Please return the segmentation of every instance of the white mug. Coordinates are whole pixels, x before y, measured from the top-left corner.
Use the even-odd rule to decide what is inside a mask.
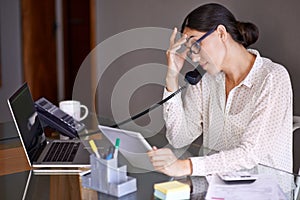
[[[79,101],[73,100],[67,100],[59,102],[59,108],[66,113],[73,117],[75,120],[80,121],[86,118],[88,114],[88,109],[85,105],[81,105]],[[84,114],[82,117],[81,114],[81,109],[85,109]]]

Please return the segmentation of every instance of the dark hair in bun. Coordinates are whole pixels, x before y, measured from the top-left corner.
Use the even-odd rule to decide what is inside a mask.
[[[241,22],[237,21],[232,13],[228,9],[223,6],[219,4],[213,3],[209,3],[211,4],[206,4],[201,6],[197,8],[187,15],[181,27],[183,32],[184,28],[186,27],[202,32],[206,32],[214,28],[219,25],[224,25],[227,31],[232,37],[235,41],[241,44],[245,47],[247,47],[256,42],[259,36],[259,32],[257,26],[249,22]]]

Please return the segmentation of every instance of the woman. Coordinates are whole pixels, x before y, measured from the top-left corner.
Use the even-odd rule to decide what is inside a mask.
[[[180,95],[172,99],[164,105],[164,117],[166,124],[168,141],[175,147],[179,148],[188,145],[203,133],[203,146],[219,152],[212,155],[200,157],[194,157],[184,160],[178,160],[169,148],[159,149],[155,147],[148,154],[155,169],[170,176],[179,176],[188,175],[203,176],[214,173],[254,168],[259,163],[292,172],[292,90],[289,75],[286,69],[282,66],[273,62],[269,59],[261,57],[258,51],[246,48],[258,40],[258,29],[254,24],[239,22],[228,9],[218,4],[207,4],[199,7],[190,13],[185,19],[182,26],[183,35],[179,40],[175,41],[177,29],[175,28],[170,39],[170,47],[167,52],[168,70],[166,78],[166,88],[164,93],[165,97],[178,89],[178,78],[185,59],[189,57],[195,62],[199,63],[207,72],[198,84],[189,86],[182,102]],[[186,50],[180,54],[175,51],[186,45]]]

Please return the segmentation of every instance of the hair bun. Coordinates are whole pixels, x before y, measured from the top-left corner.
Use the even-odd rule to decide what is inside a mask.
[[[237,27],[242,37],[242,43],[244,47],[247,47],[256,42],[259,36],[259,31],[257,26],[252,23],[248,22],[237,22]]]

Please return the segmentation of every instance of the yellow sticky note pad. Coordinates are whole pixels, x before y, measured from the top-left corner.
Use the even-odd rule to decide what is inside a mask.
[[[190,193],[190,189],[189,185],[182,183],[178,181],[169,181],[171,182],[166,182],[154,184],[154,189],[159,191],[165,194],[181,192],[186,192]]]

